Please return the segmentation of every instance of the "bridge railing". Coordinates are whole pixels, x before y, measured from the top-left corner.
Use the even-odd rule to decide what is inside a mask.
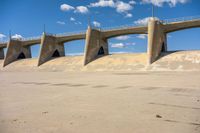
[[[9,41],[0,41],[0,44],[4,44],[8,42]]]
[[[21,38],[10,38],[13,40],[28,41],[29,41],[41,39],[41,36],[35,36],[37,37],[33,37]]]
[[[142,26],[147,26],[147,24],[142,24],[144,25],[140,24],[130,24],[128,25],[123,25],[119,26],[109,27],[101,28],[100,30],[104,31],[118,29],[127,29],[131,27],[134,27],[139,26],[137,27]]]
[[[29,41],[41,39],[41,36],[37,36],[35,37],[22,38],[21,40],[24,41]]]
[[[165,24],[176,22],[190,21],[196,20],[200,20],[200,16],[191,16],[187,17],[183,17],[170,19],[167,19],[160,21]]]
[[[81,34],[85,34],[87,32],[85,31],[80,31],[76,32],[71,32],[61,33],[55,34],[53,35],[57,37],[68,36],[77,35]]]
[[[48,32],[44,33],[49,36],[56,36],[56,34],[50,33],[46,33]]]

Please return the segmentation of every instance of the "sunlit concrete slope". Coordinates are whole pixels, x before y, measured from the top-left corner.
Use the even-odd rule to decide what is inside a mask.
[[[39,67],[37,67],[37,59],[27,59],[16,61],[3,68],[1,67],[1,71],[200,71],[200,51],[179,51],[177,52],[171,52],[163,53],[159,60],[158,60],[154,63],[148,66],[146,61],[147,57],[146,53],[124,54],[115,54],[102,57],[90,63],[86,66],[83,66],[83,56],[72,56],[56,58],[49,61],[45,63]],[[3,62],[3,60],[0,60],[0,65],[2,66]]]

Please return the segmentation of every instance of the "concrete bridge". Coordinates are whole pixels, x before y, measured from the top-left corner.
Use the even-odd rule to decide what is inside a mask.
[[[6,43],[0,43],[0,58],[3,59],[4,57],[4,62],[3,67],[17,60],[27,58],[31,58],[31,53],[30,46],[37,44],[41,44],[39,56],[38,61],[38,66],[39,66],[55,57],[65,56],[64,43],[69,41],[85,39],[85,45],[84,60],[83,65],[86,65],[92,61],[109,54],[108,45],[108,39],[111,38],[123,35],[136,34],[148,34],[148,48],[147,52],[148,56],[148,64],[151,64],[159,58],[161,52],[167,51],[167,34],[173,32],[190,28],[200,27],[200,16],[198,17],[184,18],[171,20],[167,20],[161,21],[154,18],[149,19],[148,25],[144,26],[129,26],[125,27],[106,30],[96,29],[98,28],[93,28],[89,26],[86,32],[75,33],[67,34],[51,34],[43,33],[42,37],[31,38],[25,39],[10,39],[10,41]],[[3,48],[7,48],[7,52],[5,58],[4,55]]]

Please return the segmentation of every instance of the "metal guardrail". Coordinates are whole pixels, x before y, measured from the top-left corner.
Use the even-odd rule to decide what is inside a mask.
[[[180,22],[187,21],[200,20],[200,16],[191,16],[187,17],[183,17],[170,19],[166,19],[161,21],[162,23],[167,24],[175,22]]]
[[[55,34],[56,37],[69,36],[75,35],[84,34],[87,32],[85,31],[80,31],[76,32],[69,32],[63,33]]]
[[[67,36],[74,35],[85,34],[87,32],[85,31],[79,31],[77,32],[73,32],[59,33],[57,34],[47,33],[44,34],[57,37]]]
[[[144,25],[140,24],[130,24],[128,25],[124,25],[111,27],[107,27],[100,29],[100,30],[104,31],[118,29],[127,29],[131,27],[142,26],[147,26],[147,24]]]
[[[9,42],[7,41],[0,41],[0,44],[3,44]]]
[[[12,40],[17,40],[24,41],[28,41],[37,40],[41,38],[41,36],[36,36],[38,37],[34,37],[22,38],[12,38]]]
[[[38,36],[34,37],[22,38],[22,41],[28,41],[41,39],[41,36]]]

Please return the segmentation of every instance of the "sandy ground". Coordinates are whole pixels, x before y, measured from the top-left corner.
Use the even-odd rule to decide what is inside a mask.
[[[200,72],[0,72],[0,133],[134,133],[200,133]]]
[[[171,52],[163,53],[159,60],[158,60],[148,67],[147,62],[147,54],[145,53],[127,54],[117,54],[105,56],[94,61],[90,63],[86,66],[83,66],[83,56],[74,56],[61,57],[53,59],[45,63],[39,67],[37,67],[37,63],[38,59],[37,58],[20,60],[14,62],[10,64],[4,68],[0,67],[0,71],[25,71],[29,72],[35,71],[58,72],[85,71],[94,71],[92,72],[99,71],[144,71],[200,71],[200,51],[181,51],[177,52]],[[0,66],[3,66],[3,60],[0,60]]]

